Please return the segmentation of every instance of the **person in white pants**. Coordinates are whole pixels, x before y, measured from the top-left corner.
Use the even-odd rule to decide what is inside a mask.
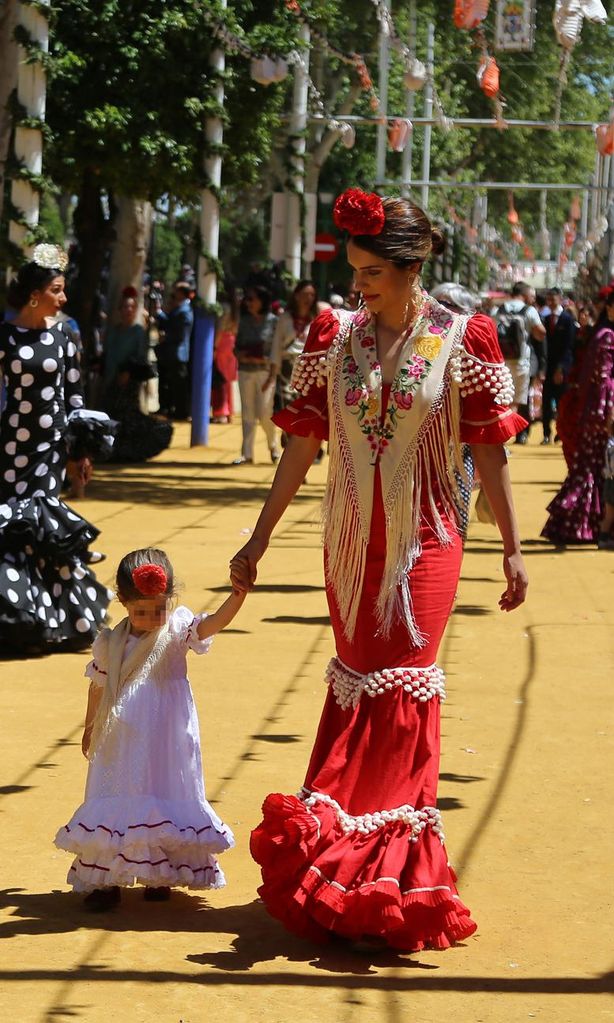
[[[240,459],[237,459],[235,464],[254,463],[254,443],[257,423],[259,422],[265,433],[272,461],[278,462],[280,455],[277,445],[277,429],[272,420],[275,381],[270,381],[269,369],[245,368],[240,367],[238,375],[242,418],[242,446]]]
[[[248,287],[245,298],[245,310],[240,317],[235,346],[235,351],[238,361],[238,376],[242,415],[242,453],[232,464],[253,464],[256,425],[259,421],[266,436],[272,462],[276,463],[280,456],[277,435],[277,429],[271,419],[275,388],[275,374],[270,362],[271,345],[277,319],[270,311],[271,296],[267,289],[259,285]]]

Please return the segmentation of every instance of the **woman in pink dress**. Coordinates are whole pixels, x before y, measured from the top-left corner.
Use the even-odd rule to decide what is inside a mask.
[[[212,404],[212,422],[217,423],[230,423],[233,413],[232,384],[237,378],[237,359],[234,351],[238,324],[239,312],[238,304],[234,296],[225,308],[217,327],[214,345],[214,380],[212,386],[211,400]]]
[[[604,509],[602,497],[604,460],[614,409],[614,286],[609,293],[583,357],[577,388],[574,429],[566,438],[569,457],[569,471],[559,491],[547,507],[549,515],[541,535],[557,545],[598,543]]]
[[[474,932],[476,926],[458,895],[444,845],[441,815],[436,806],[440,739],[440,704],[445,695],[445,677],[435,658],[454,601],[462,557],[456,473],[464,474],[460,444],[469,443],[503,537],[506,586],[498,605],[507,612],[523,602],[527,585],[512,504],[503,442],[516,434],[525,422],[509,408],[514,389],[499,349],[495,329],[489,317],[455,315],[420,290],[421,264],[443,241],[424,213],[408,200],[370,196],[352,188],[335,203],[335,223],[348,232],[347,255],[365,304],[356,312],[324,312],[315,319],[293,380],[299,397],[275,419],[291,436],[252,538],[230,563],[234,586],[251,588],[272,531],[299,486],[322,440],[329,438],[330,464],[324,508],[325,580],[337,653],[325,672],[329,691],[300,797],[275,793],[265,799],[262,822],[252,835],[251,852],[263,870],[260,893],[269,911],[298,935],[324,940],[332,933],[354,940],[369,937],[399,949],[444,948]]]

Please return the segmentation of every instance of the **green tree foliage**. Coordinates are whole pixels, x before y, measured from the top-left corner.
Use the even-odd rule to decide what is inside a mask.
[[[285,55],[297,47],[299,23],[280,0],[232,0],[224,13],[215,0],[180,2],[164,0],[55,0],[48,116],[53,140],[46,151],[46,166],[56,184],[81,196],[74,222],[84,248],[89,251],[93,278],[99,272],[115,193],[156,200],[166,194],[191,207],[206,183],[204,125],[207,116],[216,112],[208,57],[215,42],[210,19],[217,16],[256,50]],[[224,259],[236,271],[243,255],[251,259],[266,245],[268,200],[272,191],[285,187],[289,164],[288,122],[292,95],[292,72],[284,82],[264,87],[251,80],[249,61],[243,54],[229,52],[224,80],[226,118],[222,199]],[[448,134],[434,128],[430,175],[470,180],[585,181],[591,174],[595,149],[590,132],[452,129]],[[369,93],[356,90],[357,72],[331,54],[316,33],[326,36],[342,53],[362,53],[377,87],[378,25],[373,0],[305,0],[304,6],[315,28],[311,52],[311,74],[330,115],[349,107],[352,113],[372,117]],[[489,117],[493,110],[475,80],[478,58],[472,34],[454,28],[452,0],[418,0],[417,56],[424,60],[428,20],[435,23],[435,82],[448,117]],[[533,53],[498,54],[506,117],[551,120],[560,56],[552,25],[553,0],[537,3],[536,47]],[[575,48],[562,105],[563,120],[606,120],[612,86],[611,31],[585,21],[580,44]],[[335,193],[352,184],[370,188],[374,186],[376,125],[358,124],[356,146],[349,152],[337,142],[321,169],[318,190]],[[451,189],[431,192],[432,210],[447,219],[451,205],[463,216],[471,209],[472,192]],[[402,60],[391,55],[389,115],[405,116],[406,102]],[[516,195],[516,204],[528,233],[537,226],[538,194],[527,192]],[[393,0],[392,12],[402,38],[408,42],[409,20],[407,0]],[[570,198],[563,192],[549,199],[550,218],[559,225],[565,220]],[[326,136],[325,124],[311,122],[307,134],[307,162]],[[505,227],[507,195],[492,192],[490,216]],[[417,126],[414,133],[414,178],[420,177],[423,131]],[[388,152],[387,175],[390,180],[400,176],[401,156]],[[494,3],[484,27],[488,38],[493,38]],[[423,94],[416,94],[416,116],[422,114]],[[99,253],[92,263],[91,253],[97,244]]]

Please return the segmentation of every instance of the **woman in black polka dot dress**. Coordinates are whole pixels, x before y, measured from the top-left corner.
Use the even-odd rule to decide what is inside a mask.
[[[73,648],[90,644],[104,618],[110,595],[86,565],[91,557],[87,549],[99,531],[60,500],[60,492],[68,456],[65,438],[68,415],[83,406],[78,352],[71,334],[63,324],[47,326],[65,303],[64,282],[65,254],[55,246],[45,245],[36,247],[32,261],[24,266],[9,287],[8,302],[19,313],[12,322],[0,324],[0,369],[4,382],[6,403],[0,418],[0,648],[13,647],[20,651],[54,649],[60,644]]]

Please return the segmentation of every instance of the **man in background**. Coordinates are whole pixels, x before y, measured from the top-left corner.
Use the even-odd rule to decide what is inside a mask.
[[[543,436],[542,444],[551,444],[551,422],[556,416],[559,401],[566,389],[568,376],[572,365],[574,342],[577,327],[573,315],[561,305],[562,294],[560,288],[552,288],[547,292],[546,299],[548,311],[544,316],[544,322],[546,334],[546,358],[545,377],[543,385],[542,414]]]
[[[158,364],[160,412],[172,419],[181,420],[187,419],[190,411],[189,392],[189,370],[190,346],[194,317],[190,301],[191,286],[188,282],[180,281],[173,286],[168,313],[158,309],[157,317],[158,323],[164,335],[156,350]]]

